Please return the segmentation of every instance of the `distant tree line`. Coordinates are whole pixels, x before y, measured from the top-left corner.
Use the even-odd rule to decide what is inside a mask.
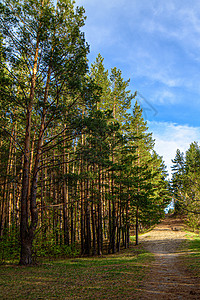
[[[163,161],[154,150],[154,142],[142,115],[142,110],[129,89],[129,80],[125,81],[120,70],[114,68],[109,71],[105,68],[100,54],[89,69],[87,56],[90,51],[81,28],[85,20],[83,7],[75,7],[74,1],[58,0],[56,6],[51,0],[1,0],[0,5],[0,25],[1,30],[0,51],[0,115],[0,242],[1,258],[16,255],[22,265],[30,265],[33,261],[33,252],[37,251],[39,256],[77,253],[78,248],[83,255],[120,252],[120,247],[128,248],[130,240],[130,228],[134,230],[138,245],[138,234],[140,227],[148,227],[158,222],[164,215],[164,209],[169,202],[169,185],[166,179],[167,175]]]
[[[200,148],[197,142],[193,142],[188,149],[185,154],[178,149],[177,149],[175,158],[172,160],[173,164],[172,169],[173,174],[171,183],[174,202],[175,210],[175,214],[180,214],[185,216],[188,224],[193,230],[199,229],[200,225]]]

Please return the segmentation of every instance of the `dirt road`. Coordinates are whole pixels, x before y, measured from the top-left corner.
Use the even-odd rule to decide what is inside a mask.
[[[151,300],[160,299],[170,300],[185,299],[183,300],[192,299],[200,299],[200,280],[189,274],[180,262],[182,253],[178,250],[180,245],[185,239],[185,234],[181,220],[170,219],[166,219],[153,230],[141,236],[140,239],[144,247],[155,255],[155,261],[154,261],[149,274],[145,282],[141,286],[139,299],[153,299]]]

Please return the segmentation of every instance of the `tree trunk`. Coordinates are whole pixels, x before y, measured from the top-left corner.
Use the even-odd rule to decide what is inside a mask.
[[[109,255],[111,253],[112,245],[112,219],[111,204],[111,199],[109,196],[109,247],[108,251]],[[108,175],[109,177],[109,195],[113,194],[112,193],[111,189],[111,185],[110,174]]]
[[[23,240],[21,242],[21,246],[20,261],[20,265],[29,265],[33,263],[32,256],[32,247],[33,237],[30,233],[26,232],[28,233],[24,233],[23,238]]]
[[[63,157],[63,174],[64,178],[63,189],[63,212],[64,238],[64,244],[68,246],[69,246],[69,219],[68,215],[69,197],[69,193],[68,178],[65,178],[67,172],[68,175],[69,171],[69,167],[68,162],[66,165],[66,145],[65,130],[63,133],[63,146],[64,150]],[[66,129],[66,124],[65,127]]]
[[[95,218],[94,205],[92,200],[91,211],[92,223],[92,227],[93,241],[92,240],[93,244],[93,255],[96,255],[96,237],[95,222]]]
[[[30,152],[31,127],[32,115],[32,110],[35,91],[36,79],[37,67],[38,63],[39,43],[39,35],[37,39],[35,54],[33,70],[31,82],[30,97],[29,103],[27,108],[26,117],[26,127],[24,147],[24,156],[23,173],[22,184],[21,207],[21,212],[20,231],[21,249],[20,260],[19,264],[23,265],[32,264],[32,255],[31,251],[33,239],[33,231],[29,231],[28,222],[29,211],[28,210],[28,192],[29,186]],[[33,206],[32,209],[33,211]]]
[[[136,207],[136,217],[135,230],[136,240],[135,245],[138,245],[138,230],[139,232],[138,228],[139,230],[138,224],[139,226],[138,221],[138,207]]]
[[[84,214],[84,181],[82,178],[80,181],[80,193],[81,209],[81,252],[83,255],[85,251],[84,246],[85,229]],[[82,159],[81,157],[80,168],[80,174],[84,173],[83,172],[83,164]]]

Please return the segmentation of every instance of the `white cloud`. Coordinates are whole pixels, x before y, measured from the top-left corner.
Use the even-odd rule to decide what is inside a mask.
[[[149,121],[148,124],[150,132],[153,132],[153,137],[155,140],[155,149],[158,154],[163,157],[168,170],[169,174],[171,174],[171,168],[172,164],[171,160],[175,158],[177,148],[182,152],[186,153],[185,152],[189,147],[192,142],[200,140],[200,127],[193,127],[186,125],[180,125],[172,123],[162,122]]]
[[[99,0],[94,1],[96,0],[76,0],[76,4],[79,5],[83,5],[83,6],[87,4],[91,4],[98,5],[99,2],[101,2],[100,4],[106,7],[112,7],[117,5],[121,5],[121,4],[125,3],[125,0],[108,0],[110,1],[105,0],[97,1]]]
[[[159,35],[165,39],[171,39],[172,43],[174,41],[179,43],[186,51],[190,52],[195,50],[195,48],[200,49],[200,43],[199,39],[200,35],[200,6],[199,1],[194,0],[192,4],[187,1],[173,1],[175,0],[166,2],[162,1],[154,1],[152,5],[153,13],[152,15],[151,11],[143,20],[141,25],[144,32],[148,32],[153,35]]]
[[[171,89],[163,88],[159,89],[157,89],[155,93],[151,96],[151,102],[153,103],[160,104],[164,104],[168,103],[168,105],[170,104],[174,104],[179,102],[180,100],[179,98],[178,100],[175,94]]]
[[[174,53],[170,52],[167,48],[162,50],[158,49],[157,51],[150,46],[146,50],[145,45],[140,46],[136,45],[136,47],[131,47],[131,45],[129,50],[124,50],[125,54],[119,61],[122,62],[127,63],[129,69],[131,74],[136,78],[137,77],[143,78],[143,80],[150,81],[153,83],[158,83],[163,85],[167,88],[182,87],[188,85],[188,77],[187,79],[180,73],[179,69],[176,65],[176,58]]]

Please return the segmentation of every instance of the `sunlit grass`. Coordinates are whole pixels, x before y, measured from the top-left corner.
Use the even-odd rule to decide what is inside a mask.
[[[146,252],[140,247],[133,247],[120,253],[112,255],[108,255],[103,257],[79,258],[62,260],[44,261],[37,266],[27,267],[23,267],[8,264],[0,266],[0,299],[121,299],[126,298],[135,299],[134,294],[137,287],[144,277],[149,265],[152,259],[152,255]]]
[[[184,245],[184,250],[186,253],[184,257],[184,261],[187,266],[188,269],[195,275],[199,277],[200,277],[200,235],[194,233],[188,232],[187,231],[186,238],[187,236],[187,241]]]

